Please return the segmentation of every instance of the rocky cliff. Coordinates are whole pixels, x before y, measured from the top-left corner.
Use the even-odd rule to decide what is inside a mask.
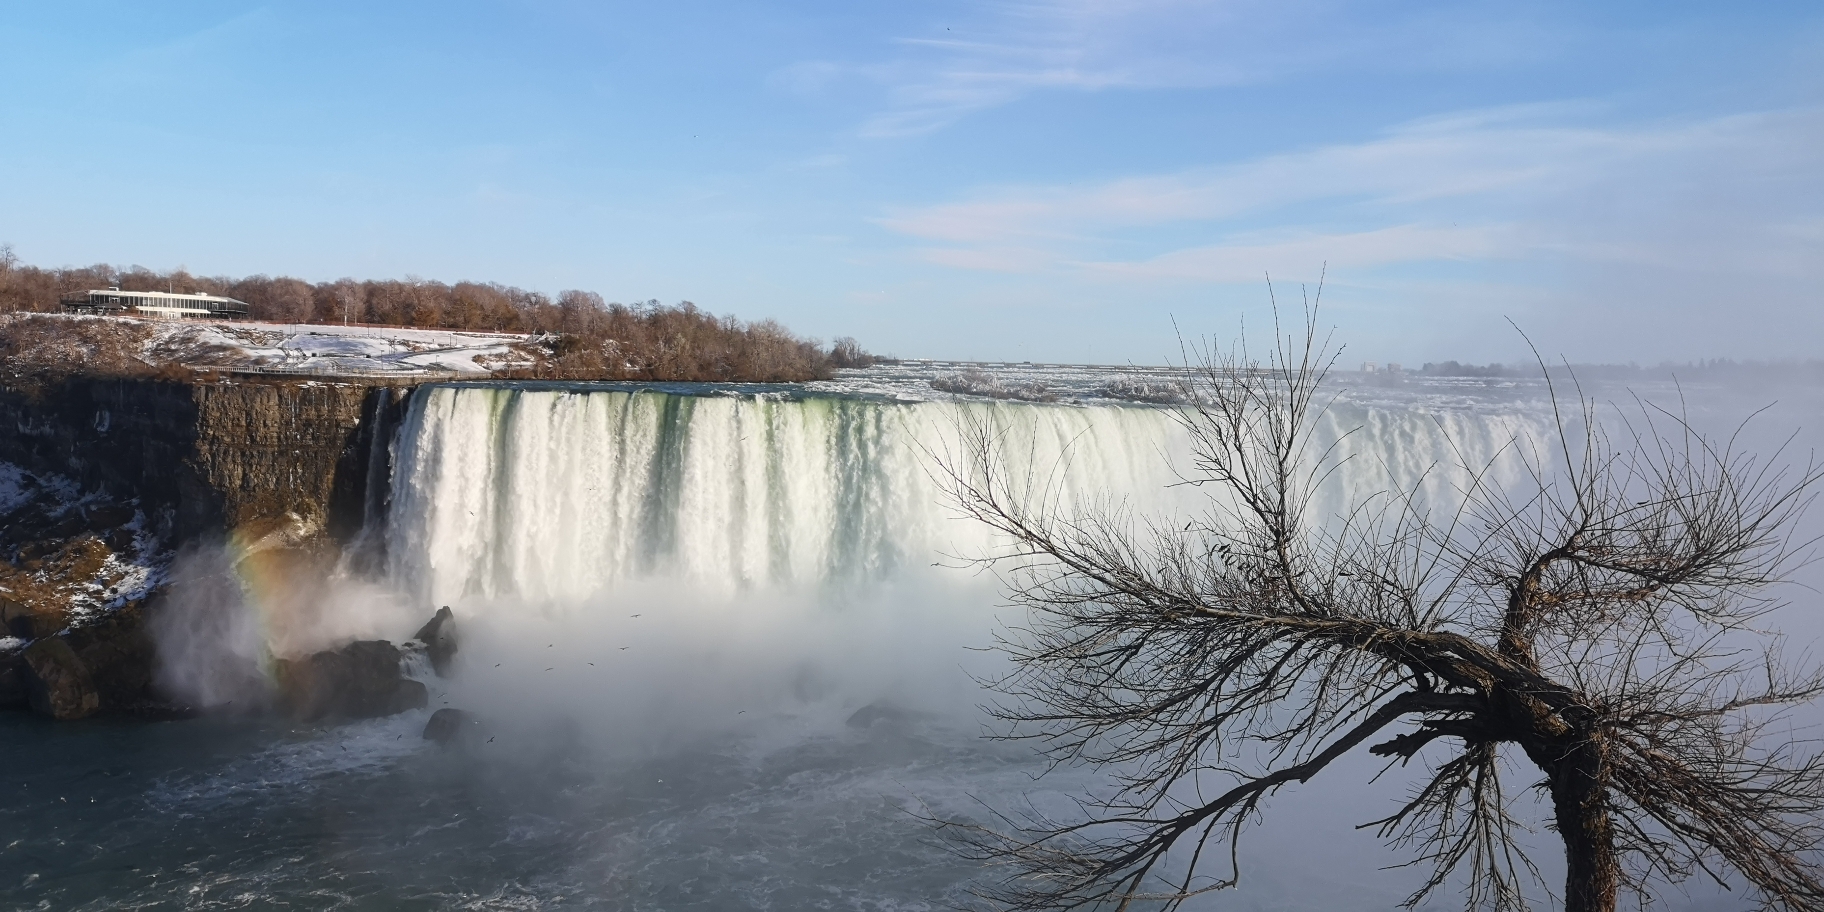
[[[386,437],[410,387],[344,383],[254,382],[189,383],[74,378],[45,388],[0,388],[0,459],[31,471],[68,476],[85,490],[136,502],[167,542],[177,544],[290,513],[344,542],[357,532],[377,482],[383,486]]]
[[[388,475],[387,446],[410,386],[311,382],[179,382],[75,377],[53,383],[0,389],[0,555],[0,706],[30,702],[38,711],[61,718],[158,703],[150,689],[151,646],[140,621],[157,607],[157,592],[171,555],[185,544],[217,542],[238,531],[256,537],[281,524],[294,545],[324,553],[353,540],[367,516],[383,509]]]

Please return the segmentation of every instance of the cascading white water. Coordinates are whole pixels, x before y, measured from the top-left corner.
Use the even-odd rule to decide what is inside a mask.
[[[1184,466],[1186,435],[1170,411],[1152,407],[1072,406],[947,401],[907,403],[843,397],[693,396],[646,390],[444,386],[420,390],[397,440],[388,548],[394,581],[433,603],[512,596],[533,601],[577,601],[638,577],[673,577],[714,592],[764,586],[809,587],[887,579],[946,554],[986,546],[979,528],[955,520],[931,474],[938,459],[957,452],[958,428],[986,424],[998,430],[1005,454],[1040,477],[1063,505],[1122,497],[1140,513],[1198,508],[1198,489],[1171,486]],[[1540,436],[1544,425],[1523,411],[1499,413],[1344,406],[1327,417],[1319,433],[1331,439],[1356,428],[1345,445],[1359,456],[1343,465],[1320,508],[1335,511],[1349,498],[1432,475],[1434,487],[1446,485],[1438,467],[1486,462],[1517,436]]]

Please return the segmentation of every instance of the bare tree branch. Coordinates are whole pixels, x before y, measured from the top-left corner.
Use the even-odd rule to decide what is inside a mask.
[[[1350,436],[1317,433],[1334,400],[1321,391],[1334,351],[1317,332],[1313,304],[1301,334],[1277,335],[1265,362],[1203,347],[1181,422],[1192,447],[1184,482],[1211,495],[1208,513],[1182,526],[1136,515],[1123,504],[1067,504],[1047,476],[1004,450],[1002,430],[986,421],[963,425],[963,449],[937,469],[958,510],[998,532],[1005,547],[978,560],[999,573],[1029,621],[1000,640],[1014,670],[996,681],[1003,738],[1029,741],[1055,763],[1090,763],[1110,773],[1113,791],[1084,801],[1082,819],[1062,822],[1035,812],[983,822],[933,820],[963,853],[1005,872],[982,896],[1007,909],[1125,908],[1140,899],[1172,908],[1189,897],[1235,884],[1237,840],[1270,794],[1309,779],[1355,748],[1426,772],[1405,804],[1369,826],[1432,870],[1409,904],[1460,882],[1470,909],[1521,909],[1539,871],[1521,850],[1500,773],[1503,763],[1535,767],[1567,853],[1566,909],[1613,910],[1618,894],[1700,874],[1750,888],[1770,908],[1824,910],[1824,889],[1815,866],[1824,801],[1824,764],[1815,748],[1776,729],[1784,709],[1824,693],[1824,677],[1784,662],[1777,637],[1755,628],[1779,603],[1770,591],[1811,553],[1790,531],[1816,494],[1818,467],[1794,471],[1699,434],[1682,415],[1639,403],[1627,421],[1606,425],[1580,389],[1571,409],[1554,395],[1555,438],[1514,440],[1495,457],[1520,466],[1523,485],[1496,486],[1491,462],[1445,465],[1459,502],[1428,501],[1416,486],[1373,491],[1335,516],[1316,516],[1317,492],[1338,483]]]

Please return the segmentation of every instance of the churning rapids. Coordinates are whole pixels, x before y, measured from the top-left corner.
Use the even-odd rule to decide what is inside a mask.
[[[0,809],[0,906],[54,909],[937,909],[961,904],[975,867],[947,855],[910,811],[969,816],[1025,798],[1050,809],[1097,782],[1079,770],[1042,771],[1026,747],[985,741],[974,673],[993,673],[996,657],[981,651],[1002,624],[996,580],[954,566],[996,544],[946,506],[931,473],[970,421],[994,425],[1062,503],[1122,498],[1141,512],[1180,514],[1200,507],[1198,490],[1174,485],[1186,442],[1167,409],[1084,398],[1044,405],[943,397],[886,367],[833,384],[785,390],[535,384],[434,386],[418,389],[393,444],[390,502],[376,504],[349,571],[316,617],[314,637],[381,636],[400,641],[437,605],[453,606],[464,635],[453,678],[431,679],[431,707],[383,720],[317,728],[217,714],[187,721],[46,723],[21,715],[0,719],[0,757],[12,794]],[[1373,818],[1402,791],[1350,777],[1295,795],[1243,845],[1244,888],[1219,899],[1238,908],[1387,908],[1407,893],[1412,873],[1378,869],[1396,859],[1352,824]],[[1331,433],[1360,426],[1339,490],[1413,480],[1433,464],[1486,459],[1518,434],[1543,434],[1550,418],[1538,387],[1474,383],[1366,388],[1339,401]],[[488,738],[443,750],[419,738],[427,712],[446,704],[475,712]],[[281,620],[262,616],[265,581],[244,579],[237,604],[255,631]]]

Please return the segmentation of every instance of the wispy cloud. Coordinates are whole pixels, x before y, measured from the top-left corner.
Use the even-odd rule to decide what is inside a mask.
[[[1279,263],[1332,261],[1365,267],[1405,262],[1538,256],[1672,268],[1752,268],[1790,274],[1814,257],[1824,175],[1824,111],[1807,109],[1625,127],[1582,126],[1579,106],[1538,106],[1481,111],[1407,124],[1364,142],[1334,145],[1168,174],[1132,176],[1086,187],[1028,186],[988,190],[966,199],[888,212],[881,225],[922,242],[920,258],[961,268],[1033,271],[1084,270],[1105,274],[1215,280],[1250,279]]]
[[[199,29],[142,45],[128,52],[115,55],[99,55],[79,70],[84,78],[102,87],[119,88],[162,86],[168,90],[173,85],[214,78],[218,68],[228,68],[236,53],[261,43],[277,25],[276,17],[270,9],[259,7],[225,17]]]
[[[1173,250],[1135,261],[1071,259],[1055,249],[1033,246],[926,247],[915,253],[924,262],[963,269],[1024,274],[1063,272],[1126,280],[1184,280],[1225,283],[1256,283],[1266,274],[1301,275],[1320,263],[1339,269],[1360,269],[1398,263],[1439,260],[1469,260],[1514,257],[1529,251],[1536,245],[1515,226],[1456,226],[1411,224],[1355,232],[1269,231],[1230,236],[1220,243]]]
[[[972,112],[1008,103],[1032,92],[1047,89],[1159,88],[1235,84],[1252,81],[1287,65],[1286,60],[1268,63],[1223,53],[1215,33],[1240,29],[1252,4],[1142,0],[1118,4],[1093,0],[1055,0],[992,6],[985,15],[946,27],[942,36],[904,38],[898,42],[905,54],[875,72],[890,85],[887,108],[861,126],[864,136],[886,137],[929,132]],[[1199,54],[1185,43],[1186,31],[1211,39]]]
[[[1444,260],[1476,260],[1524,256],[1531,245],[1524,231],[1514,226],[1480,226],[1465,228],[1434,225],[1399,225],[1359,232],[1299,233],[1284,237],[1232,238],[1226,243],[1172,251],[1144,261],[1084,263],[1085,269],[1113,277],[1150,279],[1176,279],[1225,283],[1259,282],[1265,274],[1304,275],[1317,263],[1339,270],[1357,270],[1399,263]]]
[[[1549,51],[1556,39],[1523,19],[1474,11],[1391,9],[1384,5],[1328,0],[1023,0],[979,5],[952,21],[930,21],[923,33],[903,35],[893,42],[899,53],[868,61],[809,60],[785,68],[773,76],[776,85],[809,92],[853,76],[884,88],[881,108],[858,127],[864,137],[889,138],[936,131],[966,116],[1048,90],[1203,88],[1249,85],[1328,68],[1395,70],[1486,67]]]
[[[978,242],[1030,236],[1073,236],[1086,232],[1179,222],[1231,219],[1316,200],[1388,204],[1415,203],[1522,188],[1563,177],[1567,162],[1586,168],[1646,138],[1621,136],[1602,130],[1514,125],[1502,112],[1485,112],[1463,117],[1426,121],[1401,127],[1370,141],[1273,155],[1242,163],[1217,165],[1169,174],[1128,177],[1086,187],[1019,187],[990,191],[973,199],[891,212],[881,223],[893,230],[922,238],[958,242]]]

